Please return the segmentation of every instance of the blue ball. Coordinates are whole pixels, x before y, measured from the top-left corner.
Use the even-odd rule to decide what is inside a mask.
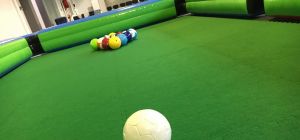
[[[127,44],[128,42],[128,40],[125,34],[118,34],[117,36],[119,37],[121,41],[121,45],[123,46]]]
[[[123,31],[125,32],[121,32],[127,37],[128,42],[130,42],[132,40],[132,36],[130,32],[128,31]]]

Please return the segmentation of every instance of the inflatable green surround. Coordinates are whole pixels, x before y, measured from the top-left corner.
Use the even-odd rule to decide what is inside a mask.
[[[31,49],[30,49],[26,39],[21,39],[10,42],[0,46],[0,77],[2,76],[1,74],[7,72],[11,69],[12,69],[18,65],[23,63],[27,61],[32,55]]]
[[[246,0],[186,0],[187,4],[186,2],[187,9],[189,12],[203,14],[201,13],[208,14],[238,14],[247,15],[248,13],[246,3],[247,5]]]
[[[265,9],[266,15],[281,16],[300,16],[300,0],[264,0]]]

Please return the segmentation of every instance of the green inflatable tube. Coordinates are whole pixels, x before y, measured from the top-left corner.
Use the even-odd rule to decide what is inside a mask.
[[[43,46],[45,51],[47,52],[62,48],[66,47],[64,46],[69,46],[75,43],[77,43],[89,39],[97,37],[102,36],[111,32],[113,31],[110,29],[115,29],[122,30],[127,29],[133,27],[137,27],[142,26],[160,17],[164,17],[173,13],[175,9],[171,8],[167,8],[169,9],[166,9],[154,12],[133,18],[125,20],[120,21],[118,22],[105,25],[96,28],[84,30],[79,33],[75,34],[66,35],[63,37],[56,38],[48,41],[43,45],[48,45],[48,48],[45,48],[45,46]],[[135,21],[140,21],[135,23],[134,24]],[[122,27],[119,26],[122,25]],[[159,14],[156,13],[161,13]]]
[[[30,49],[26,40],[27,39],[20,39],[0,46],[0,77],[7,73],[16,67],[28,60],[32,55],[31,49]]]
[[[224,14],[243,15],[248,15],[247,4],[247,0],[187,0],[186,6],[188,12],[199,14]]]
[[[21,39],[19,40],[14,41],[1,45],[0,48],[0,59],[8,55],[17,51],[25,48],[28,47],[27,41],[25,39]]]
[[[300,16],[300,0],[264,0],[265,11],[266,15],[275,16]]]
[[[164,0],[139,7],[115,14],[110,15],[100,18],[80,23],[70,26],[42,33],[38,35],[40,41],[43,48],[46,52],[50,52],[72,46],[72,45],[80,43],[86,41],[90,39],[99,37],[109,33],[119,31],[130,28],[135,28],[160,21],[166,19],[171,18],[176,16],[176,11],[175,6],[173,0]]]

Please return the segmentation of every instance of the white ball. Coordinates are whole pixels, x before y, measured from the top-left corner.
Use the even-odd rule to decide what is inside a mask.
[[[104,49],[102,46],[102,40],[105,38],[103,37],[99,38],[97,41],[97,45],[100,49]]]
[[[145,109],[136,112],[129,117],[126,122],[123,129],[123,136],[124,140],[171,140],[171,128],[169,123],[167,119],[160,113],[154,110],[150,109]]]
[[[133,29],[130,29],[128,30],[132,36],[132,40],[136,39],[137,37],[137,31]]]

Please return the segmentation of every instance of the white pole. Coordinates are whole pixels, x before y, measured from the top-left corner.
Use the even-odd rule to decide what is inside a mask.
[[[100,8],[102,12],[107,12],[107,7],[105,1],[106,0],[98,0],[99,2]]]
[[[31,2],[33,6],[35,12],[37,16],[39,22],[42,28],[43,29],[47,28],[46,27],[41,15],[41,14],[38,8],[37,4],[35,0],[31,0]]]

